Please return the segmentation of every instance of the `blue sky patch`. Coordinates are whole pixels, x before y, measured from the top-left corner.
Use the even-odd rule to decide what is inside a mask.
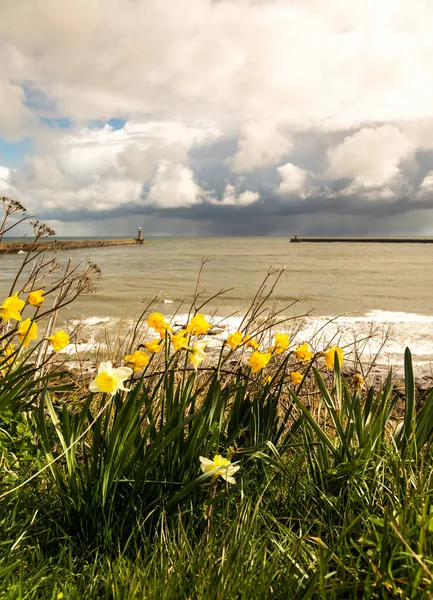
[[[69,129],[73,126],[73,122],[69,119],[65,118],[48,118],[44,117],[40,119],[40,121],[45,124],[49,127],[55,129]]]
[[[7,141],[0,137],[0,165],[3,166],[20,169],[24,166],[25,156],[32,152],[32,143],[30,138],[25,138],[17,142],[13,142]]]

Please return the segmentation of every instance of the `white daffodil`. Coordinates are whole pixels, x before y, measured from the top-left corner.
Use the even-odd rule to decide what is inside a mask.
[[[201,362],[206,359],[207,355],[204,351],[208,343],[207,341],[197,341],[192,348],[189,348],[190,354],[189,359],[195,369],[197,369]]]
[[[220,476],[229,483],[234,484],[237,483],[232,475],[238,471],[240,467],[232,464],[228,459],[224,458],[220,455],[215,455],[213,460],[200,456],[201,468],[203,472],[216,479]]]
[[[98,373],[95,379],[91,382],[89,387],[90,391],[95,393],[100,392],[107,393],[114,395],[119,390],[129,391],[129,389],[124,387],[124,381],[132,375],[133,371],[130,367],[125,367],[113,368],[111,361],[103,362],[99,365]]]

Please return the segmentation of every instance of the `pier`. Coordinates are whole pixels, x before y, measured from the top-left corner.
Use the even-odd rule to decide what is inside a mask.
[[[0,244],[0,256],[9,253],[28,252],[38,252],[42,250],[58,252],[59,251],[64,251],[78,249],[95,248],[143,244],[146,242],[142,237],[134,239],[104,239],[82,240],[47,241],[29,242],[12,242]]]
[[[290,238],[290,242],[298,243],[302,242],[317,243],[419,243],[433,243],[433,238],[405,238],[401,237],[377,238],[371,238],[357,237],[353,238],[335,237],[337,238],[329,237],[301,237],[295,236]]]

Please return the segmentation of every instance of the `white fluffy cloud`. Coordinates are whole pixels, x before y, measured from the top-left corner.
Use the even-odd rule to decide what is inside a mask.
[[[403,135],[396,126],[387,125],[373,128],[364,128],[351,136],[346,137],[342,143],[335,147],[328,150],[329,173],[332,177],[352,179],[355,187],[368,188],[382,187],[401,175],[399,166],[402,160],[406,159],[414,150],[412,142]]]
[[[22,87],[9,81],[2,79],[0,74],[0,135],[9,140],[14,141],[26,136],[35,124],[36,118],[25,104],[25,95]]]
[[[290,124],[296,129],[314,126],[331,129],[351,128],[367,122],[424,119],[433,115],[433,79],[430,74],[433,55],[430,0],[367,0],[350,2],[306,0],[257,2],[253,0],[134,0],[77,0],[67,3],[56,0],[15,0],[0,4],[0,36],[3,41],[3,75],[5,79],[31,82],[49,98],[61,115],[79,119],[108,118],[114,115],[145,115],[151,113],[214,116],[223,121],[235,117],[235,123],[268,119]]]
[[[433,194],[433,170],[426,174],[423,180],[420,185],[418,192],[418,196],[420,199],[431,198]]]
[[[215,204],[227,206],[247,206],[252,204],[258,201],[261,195],[258,192],[250,191],[239,192],[235,186],[231,184],[227,183],[224,192],[222,199],[220,201],[214,200],[210,200]]]
[[[277,171],[281,179],[281,181],[277,189],[277,193],[284,196],[287,195],[298,195],[303,198],[305,198],[307,193],[308,171],[297,166],[291,163],[287,163],[277,168]]]
[[[156,208],[168,208],[189,207],[201,203],[206,195],[195,180],[192,170],[186,166],[181,164],[161,164],[158,168],[150,189],[146,197],[146,203]]]
[[[262,167],[277,164],[283,156],[289,153],[293,146],[291,136],[278,131],[276,124],[271,122],[261,121],[248,123],[244,126],[241,132],[237,152],[231,160],[233,172],[247,172]]]
[[[77,131],[62,134],[58,132],[41,138],[37,154],[28,156],[24,168],[11,174],[10,181],[19,191],[18,195],[27,205],[30,210],[57,209],[66,211],[89,210],[98,211],[111,210],[120,205],[140,202],[143,184],[152,181],[156,189],[151,198],[160,197],[164,178],[176,172],[178,177],[186,174],[180,167],[167,166],[171,162],[186,161],[189,149],[219,135],[211,126],[189,127],[178,122],[144,123],[127,123],[123,128],[116,130],[107,125],[98,129],[83,128]],[[189,206],[191,196],[184,197]]]

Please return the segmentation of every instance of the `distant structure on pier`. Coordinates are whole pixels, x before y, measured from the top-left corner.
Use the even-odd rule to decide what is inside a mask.
[[[138,235],[136,239],[136,243],[138,244],[142,244],[146,241],[143,239],[142,232],[142,228],[140,227],[138,227]]]
[[[378,238],[356,237],[357,238],[341,237],[332,238],[328,237],[303,237],[301,238],[296,235],[290,238],[290,242],[301,243],[299,242],[306,243],[350,243],[426,243],[430,244],[433,243],[433,238],[414,237],[410,238],[396,237]]]

